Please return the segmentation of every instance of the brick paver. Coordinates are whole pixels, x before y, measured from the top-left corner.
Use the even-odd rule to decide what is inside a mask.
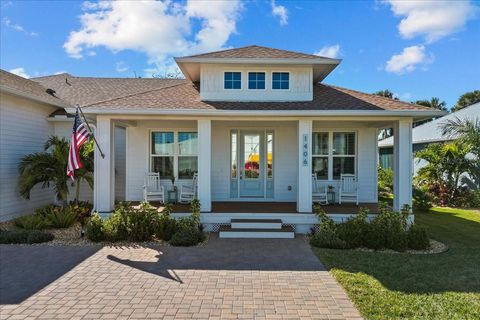
[[[5,319],[359,319],[360,315],[343,290],[317,259],[302,238],[274,240],[261,239],[219,239],[213,236],[206,247],[180,248],[163,246],[109,247],[102,248],[1,246],[0,318]],[[19,288],[11,279],[36,279],[36,273],[42,270],[51,277],[40,281],[48,281],[42,289],[28,281],[22,284],[33,286],[32,292],[24,293],[29,288]],[[81,256],[73,267],[69,262],[75,256]],[[61,256],[69,257],[63,260],[67,267],[62,266]],[[48,269],[49,261],[53,261]]]

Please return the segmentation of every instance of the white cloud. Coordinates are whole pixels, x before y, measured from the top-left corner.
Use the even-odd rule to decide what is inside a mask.
[[[30,75],[28,75],[23,67],[19,67],[17,68],[16,68],[9,70],[9,72],[24,78],[30,78]]]
[[[116,71],[120,73],[126,72],[128,70],[128,66],[122,61],[118,61],[120,62],[116,62]]]
[[[390,4],[392,12],[397,16],[403,17],[398,27],[399,32],[402,37],[406,39],[410,39],[419,36],[423,36],[428,43],[438,40],[462,29],[468,20],[474,18],[475,14],[478,9],[469,0],[463,1],[435,1],[413,0],[409,1],[389,0],[385,1]]]
[[[272,10],[272,14],[280,19],[280,25],[287,25],[288,23],[288,11],[285,7],[285,6],[280,5],[276,5],[275,0],[272,0],[271,3]]]
[[[398,74],[401,74],[413,71],[415,70],[417,66],[422,65],[424,66],[429,63],[433,62],[433,55],[428,56],[425,52],[425,46],[420,45],[413,46],[404,48],[400,54],[394,55],[387,62],[385,68],[386,71]]]
[[[314,53],[315,55],[332,58],[336,58],[339,56],[340,52],[340,45],[338,44],[334,44],[336,45],[329,45],[322,47],[319,51]]]
[[[3,20],[3,22],[6,27],[22,33],[28,36],[38,36],[38,33],[34,32],[28,31],[22,26],[18,24],[13,22],[7,17],[6,16]]]
[[[84,55],[84,50],[88,51],[95,47],[103,46],[114,52],[125,50],[133,50],[145,53],[149,59],[149,63],[154,64],[160,68],[171,65],[169,58],[206,51],[223,49],[231,34],[236,33],[236,25],[242,5],[239,0],[225,1],[211,1],[189,0],[183,4],[167,1],[144,1],[140,2],[122,1],[102,1],[98,3],[84,2],[83,7],[85,12],[80,16],[81,28],[76,31],[72,31],[64,44],[64,48],[71,57],[80,58]],[[197,32],[193,33],[194,25],[201,24]]]

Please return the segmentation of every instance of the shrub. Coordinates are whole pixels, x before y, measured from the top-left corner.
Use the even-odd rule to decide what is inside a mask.
[[[314,204],[313,209],[314,213],[319,219],[319,232],[310,237],[310,243],[314,246],[326,248],[339,249],[343,249],[347,247],[346,242],[338,237],[337,233],[337,229],[334,221],[330,218],[327,215],[323,209],[319,204]]]
[[[429,238],[426,230],[424,227],[414,224],[410,226],[410,227],[407,234],[408,238],[408,247],[415,250],[424,250],[428,249],[430,245],[429,242]]]
[[[156,229],[155,233],[158,238],[167,241],[169,241],[175,233],[177,228],[176,225],[176,220],[172,218],[168,215],[166,214],[162,214],[158,220]]]
[[[16,219],[15,218],[14,224],[19,228],[27,230],[41,230],[46,229],[49,225],[47,219],[41,214],[36,213],[32,215],[23,216]]]
[[[126,223],[127,229],[131,239],[135,241],[144,241],[151,240],[155,232],[156,227],[159,214],[158,215],[157,209],[151,206],[147,203],[142,203],[139,209],[135,210],[129,205],[128,208],[124,208],[127,214],[126,216],[127,220]]]
[[[392,169],[385,169],[381,167],[378,167],[378,189],[379,193],[391,193],[393,190],[393,173]]]
[[[178,224],[178,228],[177,230],[170,240],[169,243],[174,246],[193,246],[205,240],[205,235],[199,228],[197,224],[195,224],[194,220],[190,218],[184,218],[179,220]]]
[[[88,219],[91,215],[91,210],[92,212],[93,206],[87,201],[80,201],[78,202],[70,202],[70,206],[72,210],[76,213],[78,220],[81,224],[83,226],[85,225]]]
[[[366,208],[360,208],[358,214],[353,217],[348,219],[346,222],[342,223],[337,226],[337,231],[339,238],[345,241],[346,245],[350,248],[354,248],[361,247],[365,245],[365,238],[369,230],[369,225],[368,218],[369,210]]]
[[[193,199],[191,203],[191,208],[192,216],[195,220],[197,224],[200,224],[200,215],[201,205],[199,200],[197,199]]]
[[[0,244],[29,244],[47,242],[52,240],[55,238],[52,234],[37,230],[13,230],[9,231],[0,231]]]
[[[348,246],[347,245],[345,241],[339,238],[335,232],[331,230],[321,230],[321,231],[317,233],[310,237],[310,241],[311,245],[318,247],[324,248],[339,249],[344,249]]]
[[[386,248],[398,251],[406,251],[408,244],[408,240],[406,232],[406,225],[407,227],[406,217],[404,214],[395,212],[391,210],[381,210],[379,214],[374,219],[370,224],[365,238],[366,246],[377,250]]]
[[[98,242],[106,240],[106,234],[103,219],[96,213],[92,215],[87,224],[85,233],[87,238],[92,241],[94,242]]]
[[[427,189],[428,188],[420,187],[414,187],[413,190],[413,206],[417,209],[425,211],[428,211],[432,206],[432,202],[433,200]]]
[[[75,211],[69,206],[64,208],[56,207],[51,210],[46,216],[45,218],[48,222],[49,226],[55,228],[67,228],[73,225],[77,220],[77,215]]]

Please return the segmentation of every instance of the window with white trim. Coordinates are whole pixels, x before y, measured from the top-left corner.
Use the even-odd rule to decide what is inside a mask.
[[[198,165],[197,148],[198,136],[197,132],[181,131],[152,131],[151,136],[150,167],[152,172],[159,172],[161,179],[170,179],[174,177],[177,179],[192,179],[194,173],[198,172]]]
[[[288,90],[289,88],[289,72],[273,72],[272,75],[272,89],[275,90],[281,89],[284,90]]]
[[[355,174],[356,160],[356,136],[355,132],[333,132],[314,132],[312,135],[312,173],[316,174],[318,180],[339,180],[341,174]]]
[[[265,89],[265,72],[249,72],[248,75],[248,88],[249,90],[260,89]]]
[[[241,72],[224,72],[224,89],[241,89]]]

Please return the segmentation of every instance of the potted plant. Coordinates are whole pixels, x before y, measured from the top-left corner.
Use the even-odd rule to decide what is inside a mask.
[[[177,190],[177,187],[175,185],[175,181],[176,179],[174,175],[172,175],[171,178],[172,186],[172,190],[175,191]]]

